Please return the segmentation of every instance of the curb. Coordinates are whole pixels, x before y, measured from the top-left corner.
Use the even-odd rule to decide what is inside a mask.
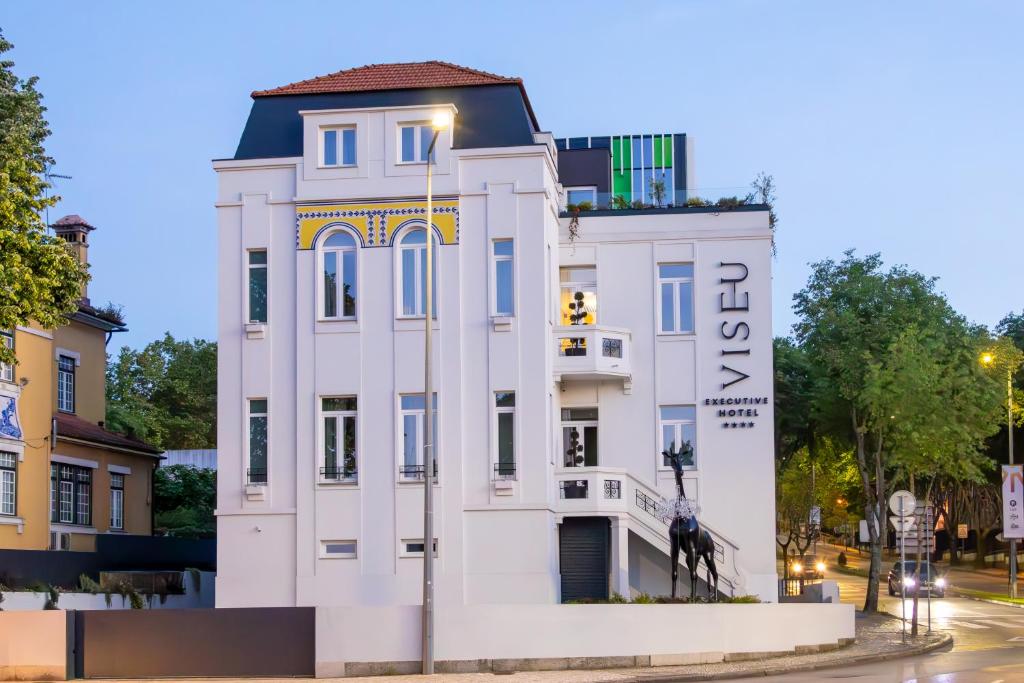
[[[958,597],[965,599],[1008,607],[1019,609],[1024,609],[1024,604],[1016,604],[994,599],[975,597],[962,593],[954,588],[951,592]]]
[[[683,673],[647,674],[621,679],[624,683],[643,683],[654,682],[665,683],[691,681],[726,680],[747,677],[774,676],[836,668],[844,668],[855,665],[887,661],[929,653],[952,644],[953,638],[948,632],[935,642],[920,644],[901,650],[882,653],[868,653],[848,658],[840,661],[814,662],[792,666],[776,665],[767,665],[740,670],[717,673]]]

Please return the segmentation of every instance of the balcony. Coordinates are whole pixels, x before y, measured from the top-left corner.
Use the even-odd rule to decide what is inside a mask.
[[[556,507],[561,512],[627,512],[628,506],[625,497],[628,476],[625,469],[606,467],[569,467],[556,470],[555,477],[557,489],[557,498]]]
[[[553,368],[556,381],[580,380],[623,379],[624,391],[629,394],[631,371],[630,353],[631,335],[629,330],[601,325],[571,325],[554,328],[554,350],[555,356]]]

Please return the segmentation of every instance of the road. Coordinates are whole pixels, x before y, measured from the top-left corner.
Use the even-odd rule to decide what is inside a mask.
[[[933,598],[931,602],[931,628],[952,633],[954,640],[953,648],[913,658],[768,678],[762,677],[740,680],[761,681],[824,681],[841,679],[861,683],[889,683],[899,681],[913,681],[943,683],[997,683],[1024,682],[1024,609],[958,598]],[[841,601],[863,605],[867,582],[865,578],[831,572],[827,577],[838,581]],[[895,616],[901,616],[901,600],[887,596],[883,581],[879,599],[880,608]],[[927,628],[927,602],[922,598],[919,603],[919,628]],[[912,601],[908,600],[906,606],[908,621],[912,610]]]

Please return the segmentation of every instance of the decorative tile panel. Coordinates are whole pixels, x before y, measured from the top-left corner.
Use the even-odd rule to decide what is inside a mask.
[[[296,245],[298,249],[312,249],[323,232],[337,226],[347,227],[357,234],[363,247],[391,247],[394,234],[410,223],[423,225],[425,221],[426,203],[424,199],[380,202],[366,202],[301,205],[296,208]],[[459,240],[459,217],[458,198],[434,198],[432,210],[432,224],[440,239],[441,244],[457,244]]]

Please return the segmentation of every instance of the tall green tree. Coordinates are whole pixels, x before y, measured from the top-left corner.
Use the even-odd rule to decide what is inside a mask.
[[[154,509],[156,526],[169,535],[183,537],[209,537],[215,534],[216,523],[214,513],[216,502],[216,471],[209,469],[197,469],[182,465],[172,465],[156,469],[154,476]]]
[[[47,207],[55,204],[59,198],[46,196],[45,170],[52,161],[45,153],[44,143],[50,132],[43,116],[42,94],[36,89],[37,76],[24,80],[15,75],[12,61],[0,58],[0,329],[13,329],[19,325],[36,324],[46,328],[55,328],[66,322],[68,315],[76,310],[81,294],[81,286],[88,278],[86,270],[63,241],[47,234],[43,213]],[[0,363],[16,363],[13,352],[0,344]],[[8,52],[14,47],[0,33],[0,56]]]
[[[199,339],[178,341],[168,332],[162,339],[152,342],[139,352],[123,346],[116,359],[107,364],[107,423],[109,428],[129,434],[166,449],[216,448],[216,387],[217,343]]]
[[[885,269],[878,253],[861,258],[849,250],[839,262],[828,260],[814,264],[807,286],[793,297],[799,321],[794,327],[797,341],[804,347],[815,371],[814,407],[828,424],[846,424],[837,435],[853,441],[864,498],[864,516],[868,521],[871,555],[865,611],[876,611],[886,500],[892,489],[889,477],[900,463],[907,463],[912,454],[929,454],[924,448],[937,435],[944,437],[943,453],[959,442],[963,454],[976,448],[991,428],[991,403],[969,406],[970,398],[991,397],[991,381],[979,372],[970,342],[972,332],[935,288],[935,280],[901,266]],[[969,390],[969,397],[961,401],[957,392]],[[963,419],[954,410],[971,412]]]

